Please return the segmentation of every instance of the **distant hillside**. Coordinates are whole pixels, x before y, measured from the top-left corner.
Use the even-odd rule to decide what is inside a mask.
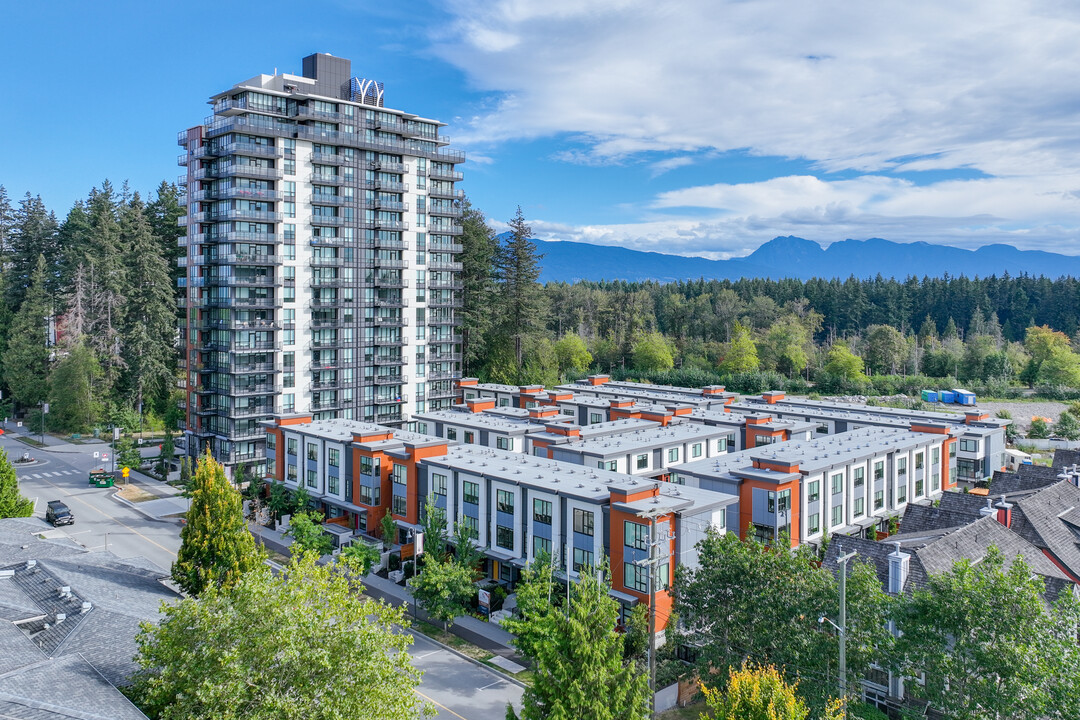
[[[929,243],[899,243],[877,238],[866,240],[846,240],[834,243],[825,249],[815,242],[792,236],[771,239],[746,257],[720,261],[572,242],[536,241],[540,252],[544,254],[541,282],[586,280],[671,281],[686,279],[737,279],[741,277],[794,278],[871,278],[877,275],[899,278],[948,275],[974,277],[1029,274],[1054,278],[1062,276],[1080,276],[1080,257],[1037,251],[1022,251],[1007,245],[989,245],[974,251]]]

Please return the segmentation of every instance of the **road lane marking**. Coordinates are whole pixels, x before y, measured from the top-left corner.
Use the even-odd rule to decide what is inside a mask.
[[[95,507],[78,496],[80,494],[94,494],[90,491],[86,491],[78,494],[70,492],[44,479],[45,483],[63,492],[65,496],[73,498],[84,505],[88,508],[100,514],[145,540],[151,544],[161,549],[173,557],[177,557],[177,554],[126,524],[119,519],[100,509]]]
[[[482,691],[503,683],[505,681],[501,679],[488,685],[478,688],[478,691]]]
[[[414,692],[422,698],[445,710],[461,720],[469,720],[443,704],[442,704],[425,694],[414,688]]]
[[[421,659],[425,658],[429,656],[437,654],[442,651],[439,650],[429,652],[422,655],[418,655],[413,657],[418,660]]]

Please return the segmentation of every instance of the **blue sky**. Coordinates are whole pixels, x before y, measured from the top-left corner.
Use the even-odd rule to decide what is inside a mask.
[[[449,122],[446,132],[469,154],[464,190],[498,228],[520,203],[538,236],[718,258],[745,254],[776,235],[796,234],[822,243],[872,236],[974,247],[997,242],[1076,255],[1080,210],[1080,8],[1066,1],[1023,4],[1004,0],[852,3],[848,0],[797,3],[779,0],[447,0],[443,2],[284,2],[93,3],[57,1],[7,4],[0,53],[6,72],[5,112],[0,113],[0,181],[14,197],[38,192],[59,216],[105,178],[145,191],[177,175],[175,133],[208,115],[207,97],[257,73],[299,72],[301,57],[317,51],[351,58],[355,74],[385,82],[387,105]]]

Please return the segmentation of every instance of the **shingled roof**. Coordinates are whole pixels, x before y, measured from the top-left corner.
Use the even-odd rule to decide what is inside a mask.
[[[1021,465],[1016,472],[995,471],[990,484],[990,494],[996,496],[1031,492],[1059,482],[1060,469],[1045,466],[1029,465]]]
[[[1054,468],[1058,469],[1080,464],[1080,450],[1057,449],[1055,450],[1052,463]]]
[[[1053,485],[1013,501],[1012,530],[1057,561],[1074,581],[1080,582],[1080,489],[1066,481],[1060,481]]]
[[[962,510],[954,510],[924,505],[908,504],[900,522],[900,531],[906,533],[916,533],[960,527],[968,524],[982,516],[978,511],[972,511],[966,508]]]
[[[42,539],[38,536],[53,529],[38,518],[0,519],[0,570],[5,571],[0,578],[0,718],[26,720],[49,717],[134,719],[145,717],[115,688],[128,682],[135,669],[136,636],[141,621],[156,620],[161,602],[178,599],[178,595],[160,582],[169,573],[142,558],[125,559],[108,552],[88,551],[66,539]]]

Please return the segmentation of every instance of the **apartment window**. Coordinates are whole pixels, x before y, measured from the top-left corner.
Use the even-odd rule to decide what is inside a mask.
[[[496,441],[497,448],[503,450],[513,450],[513,439],[505,437],[498,437]]]
[[[940,488],[940,478],[939,473],[933,471],[931,478],[931,488],[932,492],[937,492]]]
[[[318,461],[318,449],[317,445],[312,443],[307,443],[307,459],[310,461]]]
[[[479,523],[477,518],[467,516],[463,516],[460,521],[463,526],[465,527],[468,532],[469,537],[473,539],[479,539]]]
[[[598,468],[604,470],[615,471],[617,466],[617,461],[613,460],[609,461],[598,461]]]
[[[906,503],[907,499],[907,483],[900,483],[897,487],[897,503]],[[917,481],[916,483],[917,487],[921,481]]]
[[[648,469],[648,454],[640,454],[636,456],[636,469]]]
[[[691,449],[692,451],[692,458],[699,458],[702,454],[702,443],[697,443],[693,444]]]
[[[875,492],[874,499],[874,509],[878,510],[882,508],[884,503],[884,494],[883,490],[879,490]]]
[[[854,477],[854,487],[857,488],[862,487],[864,483],[864,479],[865,469],[861,467],[854,469],[853,473]]]
[[[513,550],[514,542],[514,534],[512,528],[498,525],[496,527],[496,545],[501,548],[511,550]]]
[[[287,442],[287,453],[294,456],[297,455],[298,441],[294,438],[290,438]]]
[[[437,496],[445,497],[447,494],[447,476],[440,474],[432,474],[432,493]]]
[[[276,433],[267,433],[266,438],[266,444],[265,446],[267,450],[272,450],[276,449]]]
[[[378,459],[361,456],[359,460],[359,470],[362,475],[369,476],[381,474],[380,467],[380,463]]]
[[[602,414],[598,413],[590,413],[589,424],[597,424],[603,422]]]
[[[463,503],[477,505],[479,504],[479,484],[474,482],[465,481],[463,483]]]
[[[931,452],[932,464],[936,466],[939,464],[940,456],[940,448],[933,448]]]
[[[542,554],[551,555],[552,542],[550,539],[537,536],[533,536],[533,558]]]
[[[591,568],[595,567],[594,562],[594,557],[593,552],[581,549],[575,547],[573,550],[573,571],[579,571],[583,568]]]
[[[457,429],[453,428],[446,428],[446,438],[449,440],[457,440]]]
[[[551,525],[552,519],[552,502],[534,498],[533,507],[534,505],[534,512],[533,516],[535,521],[542,524]]]
[[[905,476],[907,473],[907,458],[899,458],[897,465],[897,476]]]
[[[405,465],[397,464],[393,464],[391,474],[393,482],[398,484],[407,485],[407,468]]]
[[[646,593],[649,591],[648,568],[628,562],[624,564],[624,586],[628,589],[642,593]]]
[[[501,490],[497,490],[497,508],[498,512],[513,514],[514,510],[514,495],[511,491]]]
[[[819,499],[820,481],[813,481],[808,484],[808,502],[814,502]]]
[[[329,475],[328,478],[328,493],[335,495],[339,494],[339,476]]]
[[[960,439],[959,446],[960,451],[965,452],[978,452],[978,441],[969,439]]]
[[[820,513],[814,513],[809,516],[808,521],[808,534],[812,534],[817,533],[820,529]]]
[[[667,454],[667,458],[668,462],[677,462],[679,459],[679,448],[670,448]]]
[[[340,450],[331,448],[332,449],[328,449],[327,461],[329,466],[334,467],[340,467]]]
[[[361,484],[359,490],[360,494],[359,495],[360,503],[369,506],[373,505],[372,488],[369,486]]]
[[[833,474],[831,477],[831,486],[832,494],[840,494],[843,490],[843,474]]]
[[[295,394],[291,393],[284,393],[282,396],[282,411],[287,413],[295,411]]]
[[[393,495],[391,512],[396,515],[403,516],[407,514],[407,500],[406,496],[400,495]]]
[[[863,516],[864,512],[864,498],[856,498],[854,502],[854,517],[859,517]]]
[[[949,444],[949,458],[956,458],[956,452],[957,444],[954,442]]]
[[[918,452],[915,456],[915,470],[923,469],[924,465],[924,452]]]
[[[501,407],[510,407],[510,399],[505,397],[500,397],[498,400],[498,405]]]
[[[917,479],[915,483],[915,497],[920,497],[924,495],[924,481],[921,479]]]
[[[295,483],[297,479],[297,465],[293,464],[287,464],[287,472],[286,476],[287,480]]]
[[[832,528],[843,524],[843,506],[834,506],[832,509]]]
[[[467,444],[473,444],[475,441],[475,433],[472,431],[465,431],[464,436],[464,442]]]
[[[296,217],[296,202],[282,202],[282,210],[285,217],[292,218]]]
[[[307,470],[307,485],[312,488],[316,487],[317,483],[317,472],[314,470]]]
[[[573,530],[575,532],[590,536],[594,535],[594,515],[592,512],[579,509],[575,509],[573,515]]]
[[[726,438],[722,438],[717,440],[716,449],[717,453],[724,453],[727,451],[728,441]]]
[[[649,546],[649,526],[624,520],[624,544],[629,547],[641,550],[647,550]]]
[[[875,481],[880,480],[884,478],[884,461],[876,462],[874,466],[874,477]]]

